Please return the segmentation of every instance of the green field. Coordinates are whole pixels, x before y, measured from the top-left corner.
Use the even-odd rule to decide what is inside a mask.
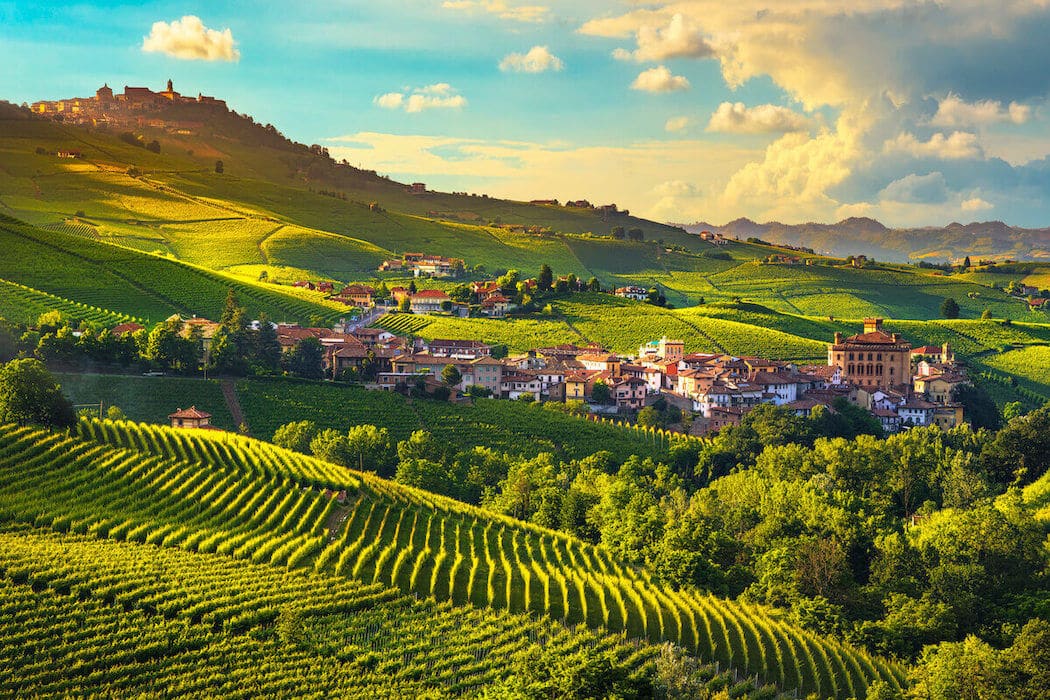
[[[77,591],[82,602],[120,603],[125,613],[160,615],[155,619],[205,625],[204,630],[236,635],[256,629],[263,640],[293,596],[302,615],[326,629],[324,615],[355,613],[362,594],[384,600],[392,589],[456,606],[434,608],[434,614],[469,615],[463,607],[530,614],[551,622],[622,632],[632,639],[675,642],[704,660],[715,661],[781,687],[837,697],[860,696],[875,677],[899,686],[903,677],[896,667],[843,644],[805,632],[765,608],[721,599],[701,592],[671,590],[653,582],[646,571],[627,566],[602,549],[559,534],[240,437],[122,423],[82,422],[75,437],[11,427],[0,428],[0,513],[11,535],[0,559],[13,584],[33,583],[33,590]],[[152,567],[189,572],[141,587],[121,575],[121,565],[149,574]],[[345,507],[315,488],[346,489],[349,498]],[[266,590],[267,583],[252,583],[255,573],[271,581],[270,592],[254,604],[251,591]],[[441,647],[456,660],[459,636],[452,635]],[[449,622],[468,636],[472,628],[461,619]],[[195,597],[194,589],[217,591],[204,599]],[[183,592],[174,597],[164,591],[171,584]],[[354,594],[354,583],[374,588]],[[401,645],[401,666],[411,660]],[[225,571],[236,584],[223,585]]]

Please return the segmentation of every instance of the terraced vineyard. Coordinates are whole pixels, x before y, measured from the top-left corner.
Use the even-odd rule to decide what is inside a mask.
[[[839,697],[860,696],[874,677],[898,686],[902,678],[898,668],[842,644],[801,631],[767,609],[659,586],[646,572],[619,562],[602,549],[539,528],[237,436],[111,422],[81,422],[77,438],[10,426],[0,429],[0,518],[14,527],[20,525],[207,554],[351,579],[365,585],[381,584],[443,602],[534,615],[540,618],[626,633],[629,638],[676,642],[703,659],[715,660],[779,686]],[[223,620],[208,615],[223,606],[220,599],[188,606],[190,621],[207,621],[234,632],[275,618],[279,602],[243,610]],[[64,574],[42,578],[60,581],[65,590],[83,589],[73,576]],[[165,598],[154,592],[143,598],[158,607]],[[345,502],[320,488],[346,490]],[[174,620],[180,619],[179,609],[164,608]]]
[[[387,586],[184,550],[16,527],[0,533],[0,657],[0,694],[7,696],[76,696],[102,692],[119,696],[143,694],[228,697],[310,695],[354,697],[469,693],[505,676],[508,665],[537,648],[567,655],[582,647],[606,652],[637,673],[649,668],[658,648],[534,618],[415,599]],[[710,669],[710,677],[729,687],[736,682],[733,674]]]

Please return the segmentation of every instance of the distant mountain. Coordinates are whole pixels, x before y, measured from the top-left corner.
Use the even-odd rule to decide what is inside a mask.
[[[716,232],[731,238],[757,238],[773,243],[809,247],[817,251],[837,256],[864,254],[880,259],[896,261],[927,261],[960,260],[966,256],[990,259],[1041,260],[1050,259],[1050,228],[1028,229],[1009,226],[1001,221],[963,223],[953,222],[943,227],[891,229],[874,219],[863,217],[851,217],[833,224],[811,223],[788,225],[777,222],[757,223],[743,217],[720,226],[701,221],[683,227],[691,233],[706,231]]]

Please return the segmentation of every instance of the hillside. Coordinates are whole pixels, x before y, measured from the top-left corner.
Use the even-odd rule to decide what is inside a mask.
[[[156,614],[177,624],[200,624],[233,635],[265,626],[247,637],[265,640],[265,627],[279,617],[291,592],[306,624],[328,626],[324,616],[343,614],[331,624],[355,626],[353,600],[368,595],[388,600],[391,588],[462,606],[530,614],[556,622],[625,632],[629,638],[675,641],[704,660],[716,660],[785,689],[798,688],[825,696],[858,696],[874,677],[898,685],[901,672],[885,662],[800,629],[765,608],[727,601],[700,592],[674,591],[655,583],[646,571],[623,564],[602,549],[553,532],[232,435],[104,422],[81,423],[77,438],[9,426],[0,430],[0,512],[15,546],[4,549],[3,579],[17,585],[32,582],[62,595],[76,589],[87,606],[118,601],[128,614]],[[158,557],[176,567],[201,567],[174,601],[166,598],[158,581],[144,590],[130,582],[106,594],[125,557],[147,558],[137,570],[148,571]],[[227,596],[200,602],[191,591],[199,585],[217,586],[221,570],[249,582],[258,573],[280,589],[258,608],[242,593],[234,606]],[[54,551],[56,533],[91,536],[95,541],[128,543],[111,547],[122,556],[105,555],[102,545],[74,537],[69,557],[35,556],[33,551]],[[353,584],[373,587],[333,600],[333,593]],[[299,593],[309,582],[309,572],[333,582]],[[321,492],[321,488],[347,491],[345,504]],[[461,647],[458,634],[441,645],[446,654]],[[76,567],[105,573],[86,580]],[[289,570],[286,586],[273,572]],[[385,631],[395,622],[374,617]],[[433,667],[415,680],[435,678]],[[437,607],[461,618],[469,613]],[[159,545],[143,555],[141,545]]]
[[[807,247],[839,257],[864,254],[882,260],[903,261],[927,259],[934,262],[959,261],[968,256],[990,259],[1045,260],[1050,257],[1050,228],[1030,229],[1009,226],[1000,221],[974,222],[965,225],[954,222],[942,227],[932,227],[892,229],[871,218],[852,217],[833,224],[811,223],[789,225],[773,222],[760,224],[745,218],[735,220],[720,226],[703,222],[686,225],[685,229],[693,233],[707,230],[743,240],[752,237],[776,243]]]
[[[942,298],[953,295],[971,316],[988,309],[997,317],[1024,320],[1028,310],[978,277],[951,275],[899,265],[855,270],[837,259],[735,240],[716,247],[679,228],[595,209],[504,201],[481,196],[432,192],[412,195],[404,185],[329,159],[322,148],[291,143],[270,125],[262,126],[236,113],[214,113],[194,133],[182,134],[170,129],[143,127],[135,133],[160,144],[159,154],[130,144],[117,133],[47,121],[9,110],[0,115],[0,212],[34,226],[41,236],[65,248],[70,238],[113,244],[179,261],[196,270],[206,269],[267,290],[288,293],[288,284],[298,279],[375,280],[380,261],[410,250],[464,258],[472,279],[514,268],[531,275],[546,263],[559,275],[595,276],[607,287],[632,284],[658,285],[674,306],[691,306],[700,301],[748,300],[792,314],[858,317],[869,314],[911,318],[936,318]],[[45,284],[37,277],[8,272],[2,279],[118,313],[157,318],[162,309],[193,306],[161,289],[170,299],[136,308],[96,302],[86,290]],[[617,240],[610,235],[614,228],[641,230],[644,241]],[[744,222],[733,222],[741,238],[761,232]],[[798,264],[764,263],[769,256],[799,257]],[[80,158],[58,158],[57,152],[75,147]],[[886,259],[874,246],[864,252]]]

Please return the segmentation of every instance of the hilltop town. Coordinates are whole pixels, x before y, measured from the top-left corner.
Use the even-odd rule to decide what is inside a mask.
[[[196,97],[181,94],[174,89],[173,81],[169,79],[164,90],[157,91],[144,87],[124,86],[123,92],[117,94],[106,84],[96,90],[94,96],[38,101],[30,105],[31,111],[37,115],[73,124],[99,127],[105,126],[175,128],[190,133],[191,129],[200,127],[199,121],[176,118],[165,119],[159,114],[180,106],[202,109],[201,120],[211,111],[227,112],[228,108],[224,100],[198,93]]]

